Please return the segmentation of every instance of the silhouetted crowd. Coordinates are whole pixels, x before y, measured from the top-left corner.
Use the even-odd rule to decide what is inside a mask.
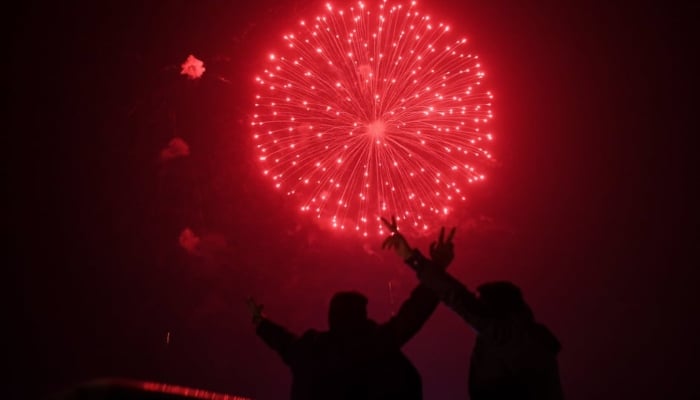
[[[377,323],[367,317],[367,298],[359,292],[338,292],[330,300],[327,331],[309,330],[299,337],[264,316],[261,306],[251,298],[248,302],[258,336],[281,357],[292,373],[291,400],[320,399],[422,399],[422,384],[420,374],[401,349],[423,326],[441,302],[462,318],[478,334],[471,356],[469,375],[469,396],[473,400],[512,399],[563,399],[557,360],[561,344],[547,327],[537,322],[518,287],[507,281],[491,282],[478,286],[475,294],[446,271],[454,257],[453,228],[445,238],[445,228],[441,229],[438,239],[430,245],[429,258],[410,246],[404,236],[399,233],[395,217],[391,221],[381,218],[392,234],[381,244],[384,249],[393,249],[416,274],[420,282],[394,316],[384,323]]]

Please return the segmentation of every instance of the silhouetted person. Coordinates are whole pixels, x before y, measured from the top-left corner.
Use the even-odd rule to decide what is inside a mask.
[[[433,289],[443,302],[467,322],[477,333],[476,343],[471,356],[469,383],[470,400],[513,399],[551,400],[563,398],[558,369],[557,357],[561,345],[548,328],[537,322],[530,308],[526,303],[519,288],[510,282],[494,282],[483,284],[477,288],[478,296],[471,292],[461,283],[442,269],[436,267],[433,262],[421,256],[419,252],[411,249],[403,236],[398,233],[395,219],[390,222],[383,220],[393,233],[384,243],[382,247],[393,248],[416,271],[421,284]],[[444,243],[444,227],[440,234],[440,246],[451,246],[455,228]]]
[[[433,291],[419,284],[402,305],[395,316],[385,323],[379,324],[367,318],[367,298],[358,292],[338,292],[331,299],[328,315],[329,330],[324,332],[310,330],[298,337],[262,315],[262,307],[250,299],[249,303],[258,334],[266,344],[276,351],[290,368],[293,376],[291,400],[321,399],[325,400],[346,399],[396,399],[415,400],[422,399],[422,385],[420,375],[401,349],[420,329],[439,304],[439,299]],[[435,268],[445,268],[453,258],[452,248],[436,246],[431,253]]]

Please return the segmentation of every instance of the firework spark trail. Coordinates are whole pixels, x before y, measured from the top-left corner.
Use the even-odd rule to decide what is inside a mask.
[[[453,210],[455,202],[467,199],[464,185],[485,179],[477,167],[491,157],[485,145],[492,137],[486,127],[491,117],[491,93],[481,85],[484,75],[478,56],[467,51],[467,39],[453,37],[450,27],[418,12],[414,5],[390,5],[383,0],[375,12],[361,2],[346,9],[336,9],[328,3],[324,14],[310,21],[301,21],[298,32],[284,35],[285,50],[269,54],[265,71],[255,79],[259,87],[252,124],[258,152],[264,175],[271,177],[275,187],[300,201],[300,211],[312,214],[323,224],[337,229],[355,231],[364,236],[386,233],[378,216],[393,214],[403,221],[403,230],[415,233],[431,229]]]

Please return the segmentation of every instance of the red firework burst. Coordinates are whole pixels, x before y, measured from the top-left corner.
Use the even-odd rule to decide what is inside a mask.
[[[327,4],[324,14],[310,21],[301,21],[298,32],[284,35],[285,50],[269,54],[264,72],[255,79],[259,87],[252,124],[258,153],[264,175],[271,177],[275,187],[300,201],[299,209],[314,216],[322,225],[366,236],[385,233],[380,216],[397,215],[402,230],[417,233],[432,229],[452,211],[455,203],[466,199],[465,185],[485,179],[477,167],[491,155],[484,146],[492,137],[485,125],[492,118],[491,93],[482,86],[484,75],[478,56],[468,52],[466,38],[452,36],[450,27],[418,12],[414,2],[409,5],[390,5],[384,0],[374,12],[361,2],[342,11]]]

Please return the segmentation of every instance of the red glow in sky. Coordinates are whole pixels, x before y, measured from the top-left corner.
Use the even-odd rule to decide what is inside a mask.
[[[300,211],[314,218],[323,226],[357,233],[364,237],[385,234],[379,216],[396,215],[402,230],[412,233],[431,232],[468,196],[468,185],[486,179],[480,168],[491,156],[487,148],[492,137],[487,122],[493,117],[491,109],[492,93],[481,83],[485,75],[478,56],[469,50],[466,38],[456,35],[455,29],[420,12],[414,2],[405,6],[384,1],[374,5],[359,2],[347,8],[337,8],[329,3],[317,17],[300,21],[296,32],[283,35],[284,47],[267,55],[265,69],[255,79],[258,86],[252,125],[258,158],[264,175],[273,181],[273,186],[298,202]]]

